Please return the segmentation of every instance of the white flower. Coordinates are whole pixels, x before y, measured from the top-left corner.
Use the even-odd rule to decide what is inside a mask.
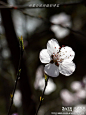
[[[60,95],[62,99],[66,105],[70,105],[71,103],[71,106],[73,102],[74,104],[74,100],[75,101],[72,93],[66,89],[62,89],[64,90],[61,90]]]
[[[41,90],[42,92],[44,90],[45,84],[45,78],[43,76],[43,65],[42,65],[38,67],[36,72],[36,76],[34,84],[34,88],[37,89]],[[51,93],[56,90],[56,86],[52,79],[50,78],[49,78],[47,86],[45,90],[45,95],[49,95]]]
[[[37,89],[39,88],[39,83],[40,81],[43,77],[43,68],[44,70],[43,65],[41,65],[37,68],[36,72],[36,76],[34,84],[34,88]]]
[[[45,95],[49,95],[51,93],[56,90],[56,86],[52,79],[50,78],[49,77],[48,83],[45,90]],[[39,85],[38,83],[39,87],[39,89],[43,91],[45,86],[45,79],[43,78],[39,81]]]
[[[43,63],[48,63],[45,65],[44,72],[48,75],[53,77],[57,77],[59,74],[59,72],[64,75],[67,76],[71,75],[75,70],[75,65],[72,60],[73,60],[73,59],[75,55],[74,50],[73,52],[72,48],[68,47],[68,46],[60,48],[60,47],[56,39],[52,39],[48,41],[47,45],[47,49],[45,49],[41,50],[40,55],[40,61]]]
[[[77,81],[73,81],[71,84],[71,89],[75,91],[79,91],[82,87],[82,86],[81,82]]]
[[[20,100],[22,100],[22,96],[20,91],[18,90],[16,90],[14,96],[13,100],[13,104],[17,107],[20,107],[22,105],[22,101]]]
[[[13,113],[12,115],[19,115],[17,113]]]
[[[77,92],[75,93],[75,97],[76,96],[81,99],[85,99],[86,97],[86,90],[83,88],[81,89]]]
[[[60,24],[65,27],[71,27],[72,23],[71,25],[70,18],[70,16],[64,13],[60,13],[60,14],[52,16],[50,20],[52,23],[56,24]],[[51,29],[54,33],[56,37],[60,39],[66,37],[69,33],[70,31],[69,30],[56,25],[52,25],[51,28]]]

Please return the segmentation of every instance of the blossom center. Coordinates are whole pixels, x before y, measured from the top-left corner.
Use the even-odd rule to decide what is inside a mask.
[[[57,65],[59,65],[59,63],[62,63],[63,59],[59,57],[62,56],[58,53],[60,52],[55,53],[57,54],[53,53],[52,58],[53,62]]]
[[[57,65],[59,65],[58,61],[59,63],[59,53],[55,54],[53,52],[53,54],[52,58],[54,63]]]
[[[53,61],[56,62],[59,60],[58,55],[58,53],[56,54],[53,53]]]

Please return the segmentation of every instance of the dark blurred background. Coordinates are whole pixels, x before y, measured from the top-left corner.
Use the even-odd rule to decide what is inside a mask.
[[[76,69],[74,73],[70,76],[66,77],[66,76],[60,74],[59,76],[55,78],[51,77],[49,80],[48,86],[47,87],[42,105],[39,111],[38,115],[51,115],[51,112],[60,112],[62,111],[62,107],[72,107],[72,108],[80,106],[82,107],[86,107],[86,51],[86,10],[85,1],[83,0],[80,4],[80,0],[24,0],[2,0],[7,4],[3,4],[5,5],[12,6],[28,6],[29,4],[61,4],[61,6],[59,5],[59,7],[55,8],[25,8],[19,9],[15,8],[9,9],[8,8],[2,9],[0,8],[0,115],[7,115],[8,110],[10,105],[11,98],[10,96],[12,93],[15,83],[16,76],[18,69],[20,53],[19,42],[19,37],[23,36],[25,50],[24,51],[21,67],[21,75],[15,92],[12,109],[11,110],[11,115],[14,115],[14,113],[16,113],[15,115],[34,115],[37,108],[40,100],[40,96],[42,95],[42,91],[44,87],[44,82],[43,69],[44,65],[40,62],[39,58],[39,54],[42,49],[46,48],[47,41],[53,38],[57,39],[61,47],[63,45],[72,47],[72,48],[75,52],[75,56],[74,60],[73,60],[76,65]],[[52,22],[56,24],[60,24],[66,27],[68,27],[72,29],[73,30],[67,29],[66,29],[57,25],[53,25],[48,22]],[[0,7],[1,7],[2,4],[0,0]],[[68,3],[69,5],[65,4]]]

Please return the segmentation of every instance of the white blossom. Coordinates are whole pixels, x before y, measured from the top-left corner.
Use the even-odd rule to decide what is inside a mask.
[[[50,78],[49,77],[48,83],[45,90],[45,95],[49,95],[51,93],[56,90],[56,86],[52,79]],[[39,89],[43,91],[45,86],[45,79],[43,77],[39,82]]]
[[[17,107],[20,107],[22,105],[22,101],[21,98],[22,100],[22,95],[20,91],[18,90],[16,90],[14,96],[13,100],[13,104]]]
[[[77,81],[73,81],[71,84],[71,89],[75,91],[77,91],[81,89],[82,87],[82,86],[81,82]]]
[[[61,90],[60,95],[63,101],[66,105],[70,105],[74,103],[74,101],[75,101],[72,93],[66,89],[62,89],[64,90]]]
[[[83,88],[81,89],[75,93],[75,97],[76,96],[81,99],[85,99],[86,97],[86,90]]]
[[[46,63],[44,70],[44,72],[48,75],[53,77],[57,77],[59,74],[59,72],[64,75],[67,76],[71,75],[75,70],[75,65],[72,60],[74,59],[75,53],[72,49],[71,47],[67,46],[60,48],[60,47],[56,39],[52,39],[48,41],[47,45],[47,49],[45,49],[41,50],[39,57],[40,57],[40,61],[43,63]]]
[[[37,89],[41,90],[42,92],[44,90],[45,84],[45,78],[43,76],[43,66],[42,65],[38,67],[36,72],[36,76],[34,84],[34,88]],[[51,78],[49,78],[48,83],[45,90],[45,95],[49,95],[51,93],[56,90],[56,85]]]
[[[2,51],[2,54],[3,58],[9,58],[11,55],[10,50],[8,48],[4,48]]]
[[[18,113],[14,113],[11,115],[18,115]]]
[[[43,65],[41,65],[37,68],[36,72],[36,76],[34,84],[34,88],[37,89],[39,88],[39,83],[40,81],[43,77]]]
[[[52,16],[50,20],[52,23],[56,24],[60,24],[65,27],[71,27],[71,25],[72,25],[70,20],[70,16],[64,13],[64,12],[62,13],[61,13],[57,15]],[[57,25],[53,25],[52,24],[51,29],[54,33],[57,38],[61,39],[67,36],[70,32],[69,30],[61,27]]]

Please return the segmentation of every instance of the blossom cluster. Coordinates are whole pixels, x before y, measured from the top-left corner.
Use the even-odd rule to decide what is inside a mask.
[[[84,101],[86,98],[86,76],[85,76],[82,81],[74,81],[70,84],[70,88],[71,88],[73,92],[68,91],[70,90],[65,89],[61,90],[60,95],[62,99],[63,104],[67,106],[70,105],[75,105],[79,103]]]

